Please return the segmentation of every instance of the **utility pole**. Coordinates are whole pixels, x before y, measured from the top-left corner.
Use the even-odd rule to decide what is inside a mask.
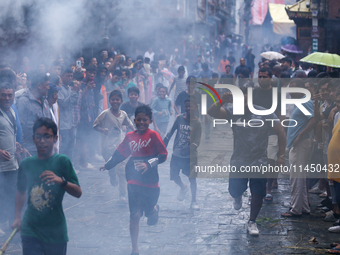
[[[313,52],[318,52],[318,45],[319,35],[318,24],[319,6],[319,1],[317,0],[312,0],[312,5],[310,8],[310,3],[308,0],[306,3],[306,7],[311,9],[312,13],[312,48]]]

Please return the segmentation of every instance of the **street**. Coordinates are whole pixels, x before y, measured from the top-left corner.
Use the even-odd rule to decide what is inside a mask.
[[[239,211],[233,210],[233,201],[228,192],[228,178],[199,178],[197,200],[201,211],[190,211],[190,191],[185,201],[180,202],[176,199],[179,189],[175,183],[169,181],[169,167],[173,142],[173,138],[169,145],[169,156],[166,162],[159,167],[161,194],[159,200],[160,211],[158,224],[154,226],[147,226],[145,217],[141,218],[139,244],[140,254],[157,255],[179,254],[183,255],[200,254],[321,254],[327,251],[318,248],[328,248],[330,242],[339,240],[337,234],[330,233],[326,230],[333,224],[321,221],[321,213],[314,210],[321,199],[316,195],[311,194],[312,214],[296,219],[287,219],[281,218],[280,214],[288,209],[290,198],[290,190],[289,179],[285,178],[279,179],[279,193],[274,193],[274,200],[272,204],[264,204],[257,221],[260,232],[260,237],[252,237],[247,234],[246,226],[249,216],[248,194],[243,195],[243,208]],[[78,176],[84,194],[79,200],[66,194],[64,201],[64,209],[67,221],[69,237],[68,250],[67,254],[72,255],[98,254],[103,255],[128,255],[131,251],[131,245],[129,233],[129,215],[128,206],[118,205],[118,188],[110,185],[107,172],[87,171],[81,171]],[[210,152],[202,160],[213,163],[219,160],[224,164],[228,164],[232,150],[232,143],[228,144],[222,141],[230,141],[232,133],[229,127],[219,127],[216,129],[212,128],[211,137],[208,141],[202,136],[200,148]],[[18,234],[10,245],[6,254],[21,254],[20,239]],[[312,237],[316,237],[319,243],[315,244],[307,243]],[[185,184],[189,184],[188,179],[182,175]],[[1,242],[5,241],[4,237]]]

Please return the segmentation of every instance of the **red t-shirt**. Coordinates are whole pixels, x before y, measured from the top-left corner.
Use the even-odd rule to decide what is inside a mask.
[[[126,166],[126,176],[128,184],[133,184],[145,187],[153,188],[157,188],[159,187],[158,183],[159,179],[157,166],[147,170],[144,174],[141,174],[141,171],[137,171],[134,166],[134,162],[145,162],[149,159],[157,157],[161,154],[165,154],[167,156],[168,152],[159,134],[152,130],[148,129],[145,133],[139,134],[137,130],[132,132],[127,133],[126,137],[122,142],[117,148],[119,153],[126,158],[132,155]]]

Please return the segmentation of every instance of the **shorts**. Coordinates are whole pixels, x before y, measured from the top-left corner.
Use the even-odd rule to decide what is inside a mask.
[[[249,185],[251,193],[252,194],[256,194],[260,196],[265,197],[266,195],[266,185],[267,179],[263,178],[249,178],[251,179],[245,178],[229,178],[229,192],[233,198],[237,198],[241,196],[247,189],[248,179],[249,181]]]
[[[160,192],[160,188],[149,188],[131,184],[128,184],[128,197],[130,214],[130,218],[132,218],[136,213],[140,212],[140,216],[142,217],[144,212],[146,217],[149,217],[153,212],[154,208],[157,204]]]
[[[182,170],[182,173],[186,176],[190,178],[196,178],[197,176],[197,172],[194,171],[194,169],[197,164],[197,157],[191,159],[189,158],[181,158],[176,156],[172,156],[170,164],[170,180],[174,180],[175,178],[179,176],[180,170]]]
[[[22,240],[22,245],[23,255],[39,255],[43,254],[54,255],[66,255],[67,249],[67,243],[52,244],[41,241],[37,238],[28,236],[21,236]]]
[[[278,136],[276,135],[270,135],[268,138],[267,154],[267,158],[272,160],[276,161],[278,157],[277,157],[279,150],[278,140]]]

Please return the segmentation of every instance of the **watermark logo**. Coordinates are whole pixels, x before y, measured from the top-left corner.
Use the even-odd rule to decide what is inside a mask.
[[[302,105],[311,99],[311,93],[307,89],[294,87],[292,88],[286,87],[281,89],[281,115],[286,115],[286,109],[288,104],[292,104],[299,108],[304,115],[308,116],[313,115]],[[216,84],[214,88],[221,89],[227,89],[231,92],[233,99],[232,106],[233,104],[233,115],[244,115],[245,111],[244,97],[243,93],[241,89],[234,85],[226,84]],[[251,113],[262,116],[270,115],[276,111],[278,103],[278,92],[276,87],[272,87],[272,105],[270,109],[266,109],[262,110],[255,109],[253,102],[253,88],[248,87],[247,105]],[[207,115],[207,95],[202,93],[201,98],[201,115]],[[207,87],[214,92],[222,105],[222,101],[216,90],[211,86],[204,83],[197,82]],[[293,94],[291,93],[300,94],[304,94],[305,96],[301,98],[287,98],[287,94]],[[199,88],[207,93],[213,100],[216,106],[217,102],[211,93],[207,89]]]

